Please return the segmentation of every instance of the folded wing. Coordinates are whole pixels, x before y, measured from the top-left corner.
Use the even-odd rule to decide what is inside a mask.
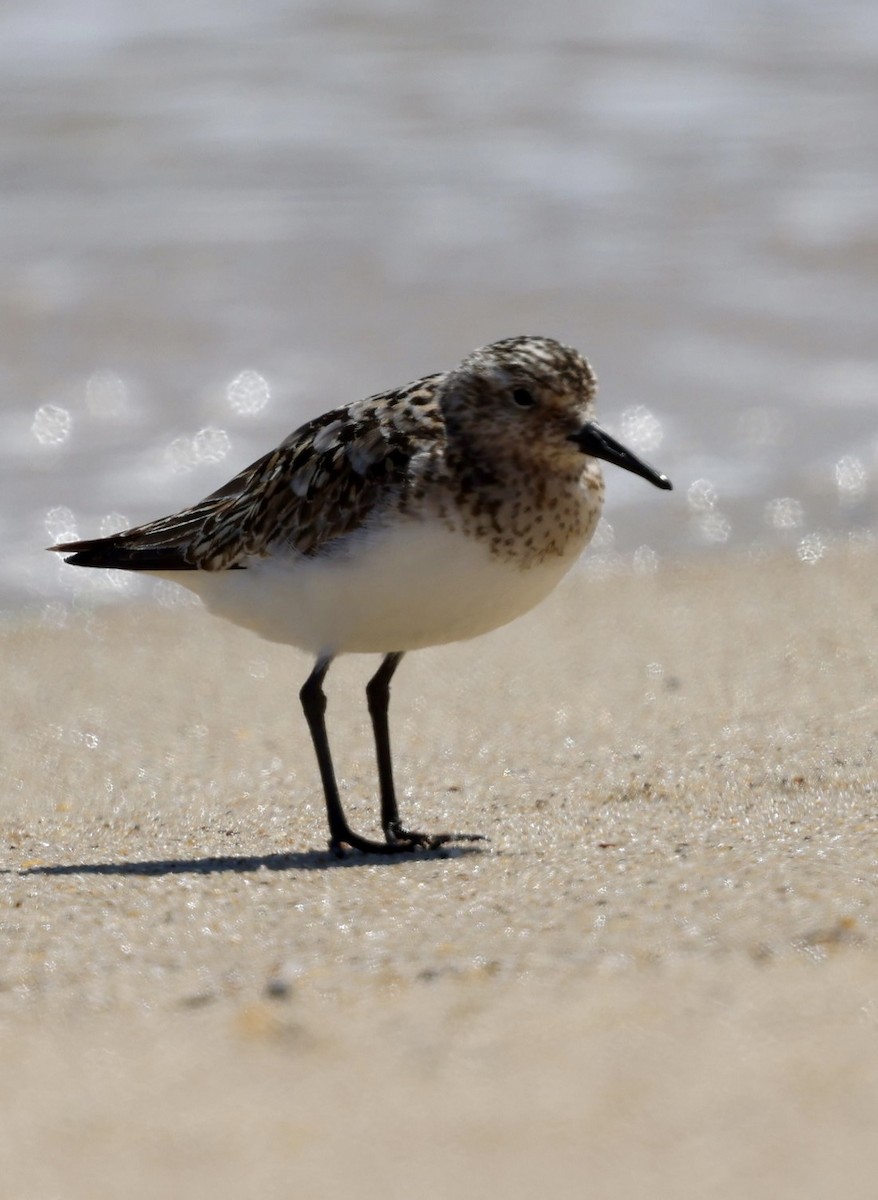
[[[363,402],[351,408],[336,410],[315,419],[200,502],[176,514],[103,538],[57,544],[49,548],[68,555],[66,561],[74,565],[148,571],[224,570],[245,568],[249,559],[266,556],[282,545],[303,555],[314,555],[330,541],[353,531],[385,504],[404,501],[403,490],[409,486],[408,463],[425,442],[427,412],[418,423],[380,421],[374,402]]]

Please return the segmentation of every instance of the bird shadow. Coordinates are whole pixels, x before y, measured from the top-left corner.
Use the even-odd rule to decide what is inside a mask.
[[[228,873],[252,873],[260,870],[279,871],[321,871],[381,865],[389,866],[410,864],[414,862],[454,859],[483,853],[482,848],[473,846],[446,847],[434,850],[424,850],[391,855],[352,853],[340,856],[330,850],[280,853],[261,855],[226,855],[197,858],[85,863],[68,863],[34,866],[16,870],[12,868],[0,869],[0,874],[17,874],[21,876],[66,876],[75,875],[156,877],[183,874],[206,875]]]

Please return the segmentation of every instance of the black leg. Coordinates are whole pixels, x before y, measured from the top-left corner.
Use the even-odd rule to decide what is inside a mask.
[[[381,823],[386,839],[390,842],[399,838],[401,830],[393,776],[388,717],[391,680],[403,656],[403,652],[393,652],[385,656],[378,670],[368,683],[366,689],[367,702],[372,724],[376,749],[380,789]]]
[[[300,698],[311,735],[319,767],[325,798],[330,835],[330,849],[337,853],[342,853],[345,846],[372,853],[392,853],[414,848],[414,844],[379,842],[361,837],[351,830],[344,813],[338,791],[325,724],[326,697],[322,686],[333,657],[325,657],[318,660],[313,670],[300,691]]]
[[[386,655],[377,671],[366,686],[367,703],[373,727],[379,778],[382,827],[388,846],[394,847],[435,849],[451,841],[469,841],[486,840],[480,835],[442,833],[433,835],[404,829],[400,821],[393,777],[388,716],[391,680],[403,657],[403,652],[393,652]]]

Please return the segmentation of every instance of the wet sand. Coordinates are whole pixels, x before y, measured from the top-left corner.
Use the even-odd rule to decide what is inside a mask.
[[[18,1198],[200,1196],[732,1197],[873,1196],[878,1165],[878,942],[874,917],[878,892],[878,561],[874,548],[835,551],[811,566],[790,557],[703,560],[647,574],[572,580],[535,614],[486,639],[411,656],[395,681],[392,714],[403,814],[415,825],[486,833],[485,849],[394,861],[329,857],[315,767],[296,696],[308,661],[192,611],[133,606],[4,627],[0,643],[4,677],[0,979],[0,1195]],[[372,661],[345,660],[330,678],[330,732],[351,818],[366,831],[376,819],[374,767],[361,688]]]

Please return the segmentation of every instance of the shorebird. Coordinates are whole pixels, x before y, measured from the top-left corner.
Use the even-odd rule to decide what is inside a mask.
[[[393,777],[388,716],[391,680],[406,651],[475,637],[507,623],[537,605],[572,567],[594,532],[603,504],[604,486],[599,459],[623,468],[666,490],[671,483],[594,422],[595,373],[581,353],[548,337],[518,335],[477,349],[454,368],[363,399],[313,418],[221,488],[188,509],[111,536],[54,545],[72,565],[144,572],[172,580],[198,594],[207,609],[277,643],[293,645],[314,655],[314,668],[299,692],[322,779],[332,850],[388,854],[435,848],[451,841],[481,840],[479,835],[418,833],[401,824]],[[362,836],[350,827],[340,799],[326,730],[324,680],[334,657],[347,653],[379,653],[384,658],[365,689],[376,747],[383,841]]]

